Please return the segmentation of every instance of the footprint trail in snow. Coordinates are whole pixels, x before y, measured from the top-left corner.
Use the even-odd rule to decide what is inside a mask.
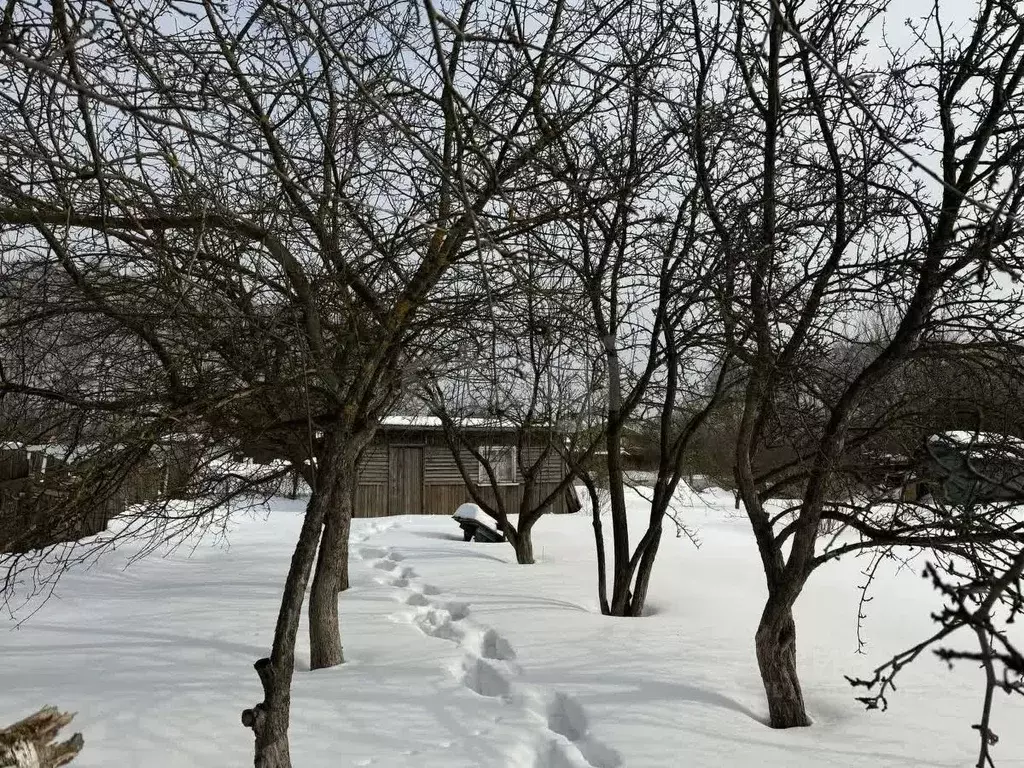
[[[357,550],[359,557],[379,572],[378,583],[398,589],[398,599],[411,610],[400,611],[392,618],[410,623],[425,635],[454,643],[462,653],[449,667],[448,671],[469,690],[480,696],[498,699],[531,715],[538,726],[535,738],[510,757],[509,768],[621,768],[623,761],[620,755],[591,734],[585,711],[576,699],[562,692],[547,690],[525,682],[512,645],[497,630],[472,622],[469,603],[441,598],[442,590],[422,581],[412,567],[404,564],[405,556],[391,548],[364,547]]]

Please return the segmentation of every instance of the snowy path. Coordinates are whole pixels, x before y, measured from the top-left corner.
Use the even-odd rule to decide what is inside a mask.
[[[470,604],[453,599],[438,587],[423,581],[400,552],[392,548],[363,547],[357,550],[358,557],[380,572],[377,582],[396,589],[396,599],[408,607],[391,615],[394,620],[412,624],[425,635],[453,643],[461,653],[448,667],[448,672],[469,690],[480,696],[499,699],[507,705],[524,711],[537,721],[537,734],[511,756],[510,768],[619,768],[623,763],[620,754],[592,736],[584,708],[571,695],[531,685],[524,680],[524,671],[516,662],[516,654],[510,642],[493,628],[478,624],[471,619]]]

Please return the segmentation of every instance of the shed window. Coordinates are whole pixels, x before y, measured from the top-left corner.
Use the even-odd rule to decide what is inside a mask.
[[[478,484],[483,485],[490,485],[490,478],[486,467],[489,465],[498,484],[516,484],[516,448],[512,446],[482,446],[479,451],[484,461],[479,462],[478,473]]]

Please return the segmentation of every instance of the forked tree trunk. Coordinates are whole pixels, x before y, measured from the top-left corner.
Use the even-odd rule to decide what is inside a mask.
[[[630,587],[632,582],[623,580],[617,567],[613,567],[613,582],[612,599],[610,605],[610,615],[622,617],[629,615],[629,607],[632,597],[632,593]]]
[[[330,463],[326,461],[318,477],[303,522],[297,544],[292,556],[276,625],[271,657],[261,659],[254,665],[263,687],[265,700],[242,712],[242,723],[253,730],[255,738],[255,768],[291,768],[288,733],[290,713],[290,691],[294,670],[295,645],[302,607],[325,517],[332,493]]]
[[[641,545],[643,549],[639,556],[639,560],[634,571],[630,572],[628,562],[615,561],[612,598],[609,608],[609,615],[624,617],[635,617],[641,615],[646,601],[650,578],[660,542],[661,532],[660,527],[648,542]]]
[[[312,669],[329,668],[344,662],[341,640],[338,607],[338,593],[348,587],[348,546],[356,481],[356,467],[361,441],[349,440],[334,459],[331,468],[331,492],[324,520],[324,529],[310,594],[309,611],[310,661]]]
[[[651,576],[658,549],[659,549],[662,531],[660,525],[646,545],[638,563],[633,593],[629,601],[626,615],[635,617],[641,615],[645,605]]]
[[[28,717],[5,728],[0,728],[0,768],[58,768],[71,762],[81,750],[84,744],[81,733],[77,733],[65,742],[53,743],[61,729],[70,723],[75,715],[59,712],[55,707],[45,707]]]
[[[774,604],[770,597],[761,618],[755,637],[756,653],[760,672],[769,707],[769,725],[773,728],[785,728],[809,726],[811,722],[807,714],[797,671],[796,640],[796,628],[791,607]]]
[[[340,633],[340,627],[338,611],[338,598],[343,576],[343,566],[348,565],[341,552],[346,549],[349,529],[349,516],[338,509],[340,499],[333,499],[325,523],[312,585],[308,610],[309,617],[310,665],[313,670],[335,666],[344,662]],[[342,489],[341,496],[348,495]]]

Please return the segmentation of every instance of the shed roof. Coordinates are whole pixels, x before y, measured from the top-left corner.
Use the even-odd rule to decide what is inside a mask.
[[[390,415],[381,420],[381,428],[400,428],[440,430],[444,425],[442,419],[436,416],[420,415]],[[514,422],[491,417],[466,417],[451,420],[457,428],[465,429],[499,431],[513,431],[519,428]]]
[[[928,438],[928,442],[932,445],[938,445],[961,450],[965,449],[972,453],[987,456],[991,458],[1008,458],[1019,459],[1024,458],[1024,439],[1000,433],[959,430],[935,434]]]

